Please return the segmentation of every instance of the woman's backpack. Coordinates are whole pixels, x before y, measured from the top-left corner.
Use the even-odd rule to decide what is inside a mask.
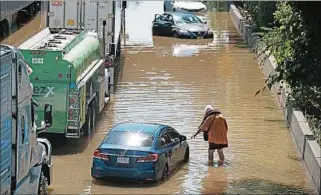
[[[221,112],[216,110],[217,111],[212,111],[207,114],[204,118],[202,123],[204,123],[207,117],[209,117],[209,116],[214,114],[214,118],[208,130],[203,132],[203,137],[204,141],[208,141],[208,133],[211,128],[211,127],[215,120],[217,114],[221,114]]]

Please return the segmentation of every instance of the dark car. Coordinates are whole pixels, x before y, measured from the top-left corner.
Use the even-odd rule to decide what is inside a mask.
[[[172,36],[178,38],[213,38],[213,32],[210,26],[200,20],[195,14],[191,13],[166,12],[160,15],[155,13],[155,18],[152,24],[153,35]]]
[[[94,153],[93,158],[93,162],[91,170],[92,177],[96,179],[110,178],[115,179],[146,181],[159,181],[163,180],[182,162],[187,162],[189,159],[189,146],[186,140],[186,137],[180,134],[173,128],[169,126],[161,124],[131,123],[123,123],[115,126],[111,129]]]

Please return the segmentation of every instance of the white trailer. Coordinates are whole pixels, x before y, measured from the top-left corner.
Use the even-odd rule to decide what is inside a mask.
[[[96,1],[50,1],[48,7],[48,17],[47,26],[51,28],[57,28],[76,29],[83,28],[88,30],[97,32],[102,45],[104,45],[102,53],[104,57],[111,55],[116,56],[116,51],[118,47],[119,39],[121,35],[121,21],[122,1],[118,0],[114,1],[108,0],[106,1],[100,0]]]

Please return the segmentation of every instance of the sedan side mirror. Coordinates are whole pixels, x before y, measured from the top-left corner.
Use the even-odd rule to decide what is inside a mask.
[[[186,136],[182,135],[180,135],[180,140],[181,142],[186,141]]]
[[[172,23],[168,21],[169,22],[164,22],[164,25],[167,26],[172,26],[173,24]]]
[[[154,18],[156,22],[156,20],[159,16],[160,18],[160,14],[155,14]]]

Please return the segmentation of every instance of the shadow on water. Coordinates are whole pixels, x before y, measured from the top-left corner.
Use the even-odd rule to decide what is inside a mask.
[[[266,106],[265,104],[264,109],[275,110],[276,110],[276,107],[274,106]]]
[[[237,189],[237,194],[301,194],[299,195],[307,194],[305,195],[311,194],[315,194],[315,192],[311,190],[307,190],[296,186],[286,185],[279,183],[271,181],[258,179],[246,179],[242,180],[231,181],[229,185],[230,185],[232,189]],[[228,193],[223,193],[226,194]]]
[[[42,136],[48,139],[52,145],[52,155],[58,155],[56,156],[75,154],[82,153],[87,147],[91,139],[91,137],[87,137],[76,139],[69,139],[67,138],[63,135],[45,135],[47,136]]]
[[[267,122],[280,123],[285,123],[285,120],[283,119],[265,119],[263,120]]]
[[[243,38],[236,34],[232,35],[234,34],[230,34],[229,36],[229,40],[228,44],[234,44],[238,46],[238,47],[243,46],[245,48],[249,48],[249,45],[245,42],[244,42]]]
[[[239,42],[234,44],[236,44],[236,47],[241,48],[250,48],[250,45],[247,43],[243,41]]]
[[[65,155],[78,154],[82,153],[86,150],[88,146],[97,130],[97,126],[93,131],[93,135],[86,137],[82,137],[78,139],[67,138],[63,135],[62,134],[58,135],[50,134],[46,134],[39,136],[48,139],[52,145],[52,155],[61,156]],[[96,124],[97,124],[102,120],[104,120],[101,116],[97,116],[97,119]],[[102,112],[104,112],[104,110],[108,109],[109,106],[106,106]]]
[[[114,82],[117,83],[118,83],[118,81],[122,80],[122,75],[123,69],[125,58],[123,54],[121,54],[120,57],[116,58],[115,61],[115,77]],[[115,90],[114,88],[115,93],[117,90],[117,86],[119,85],[115,85]]]

